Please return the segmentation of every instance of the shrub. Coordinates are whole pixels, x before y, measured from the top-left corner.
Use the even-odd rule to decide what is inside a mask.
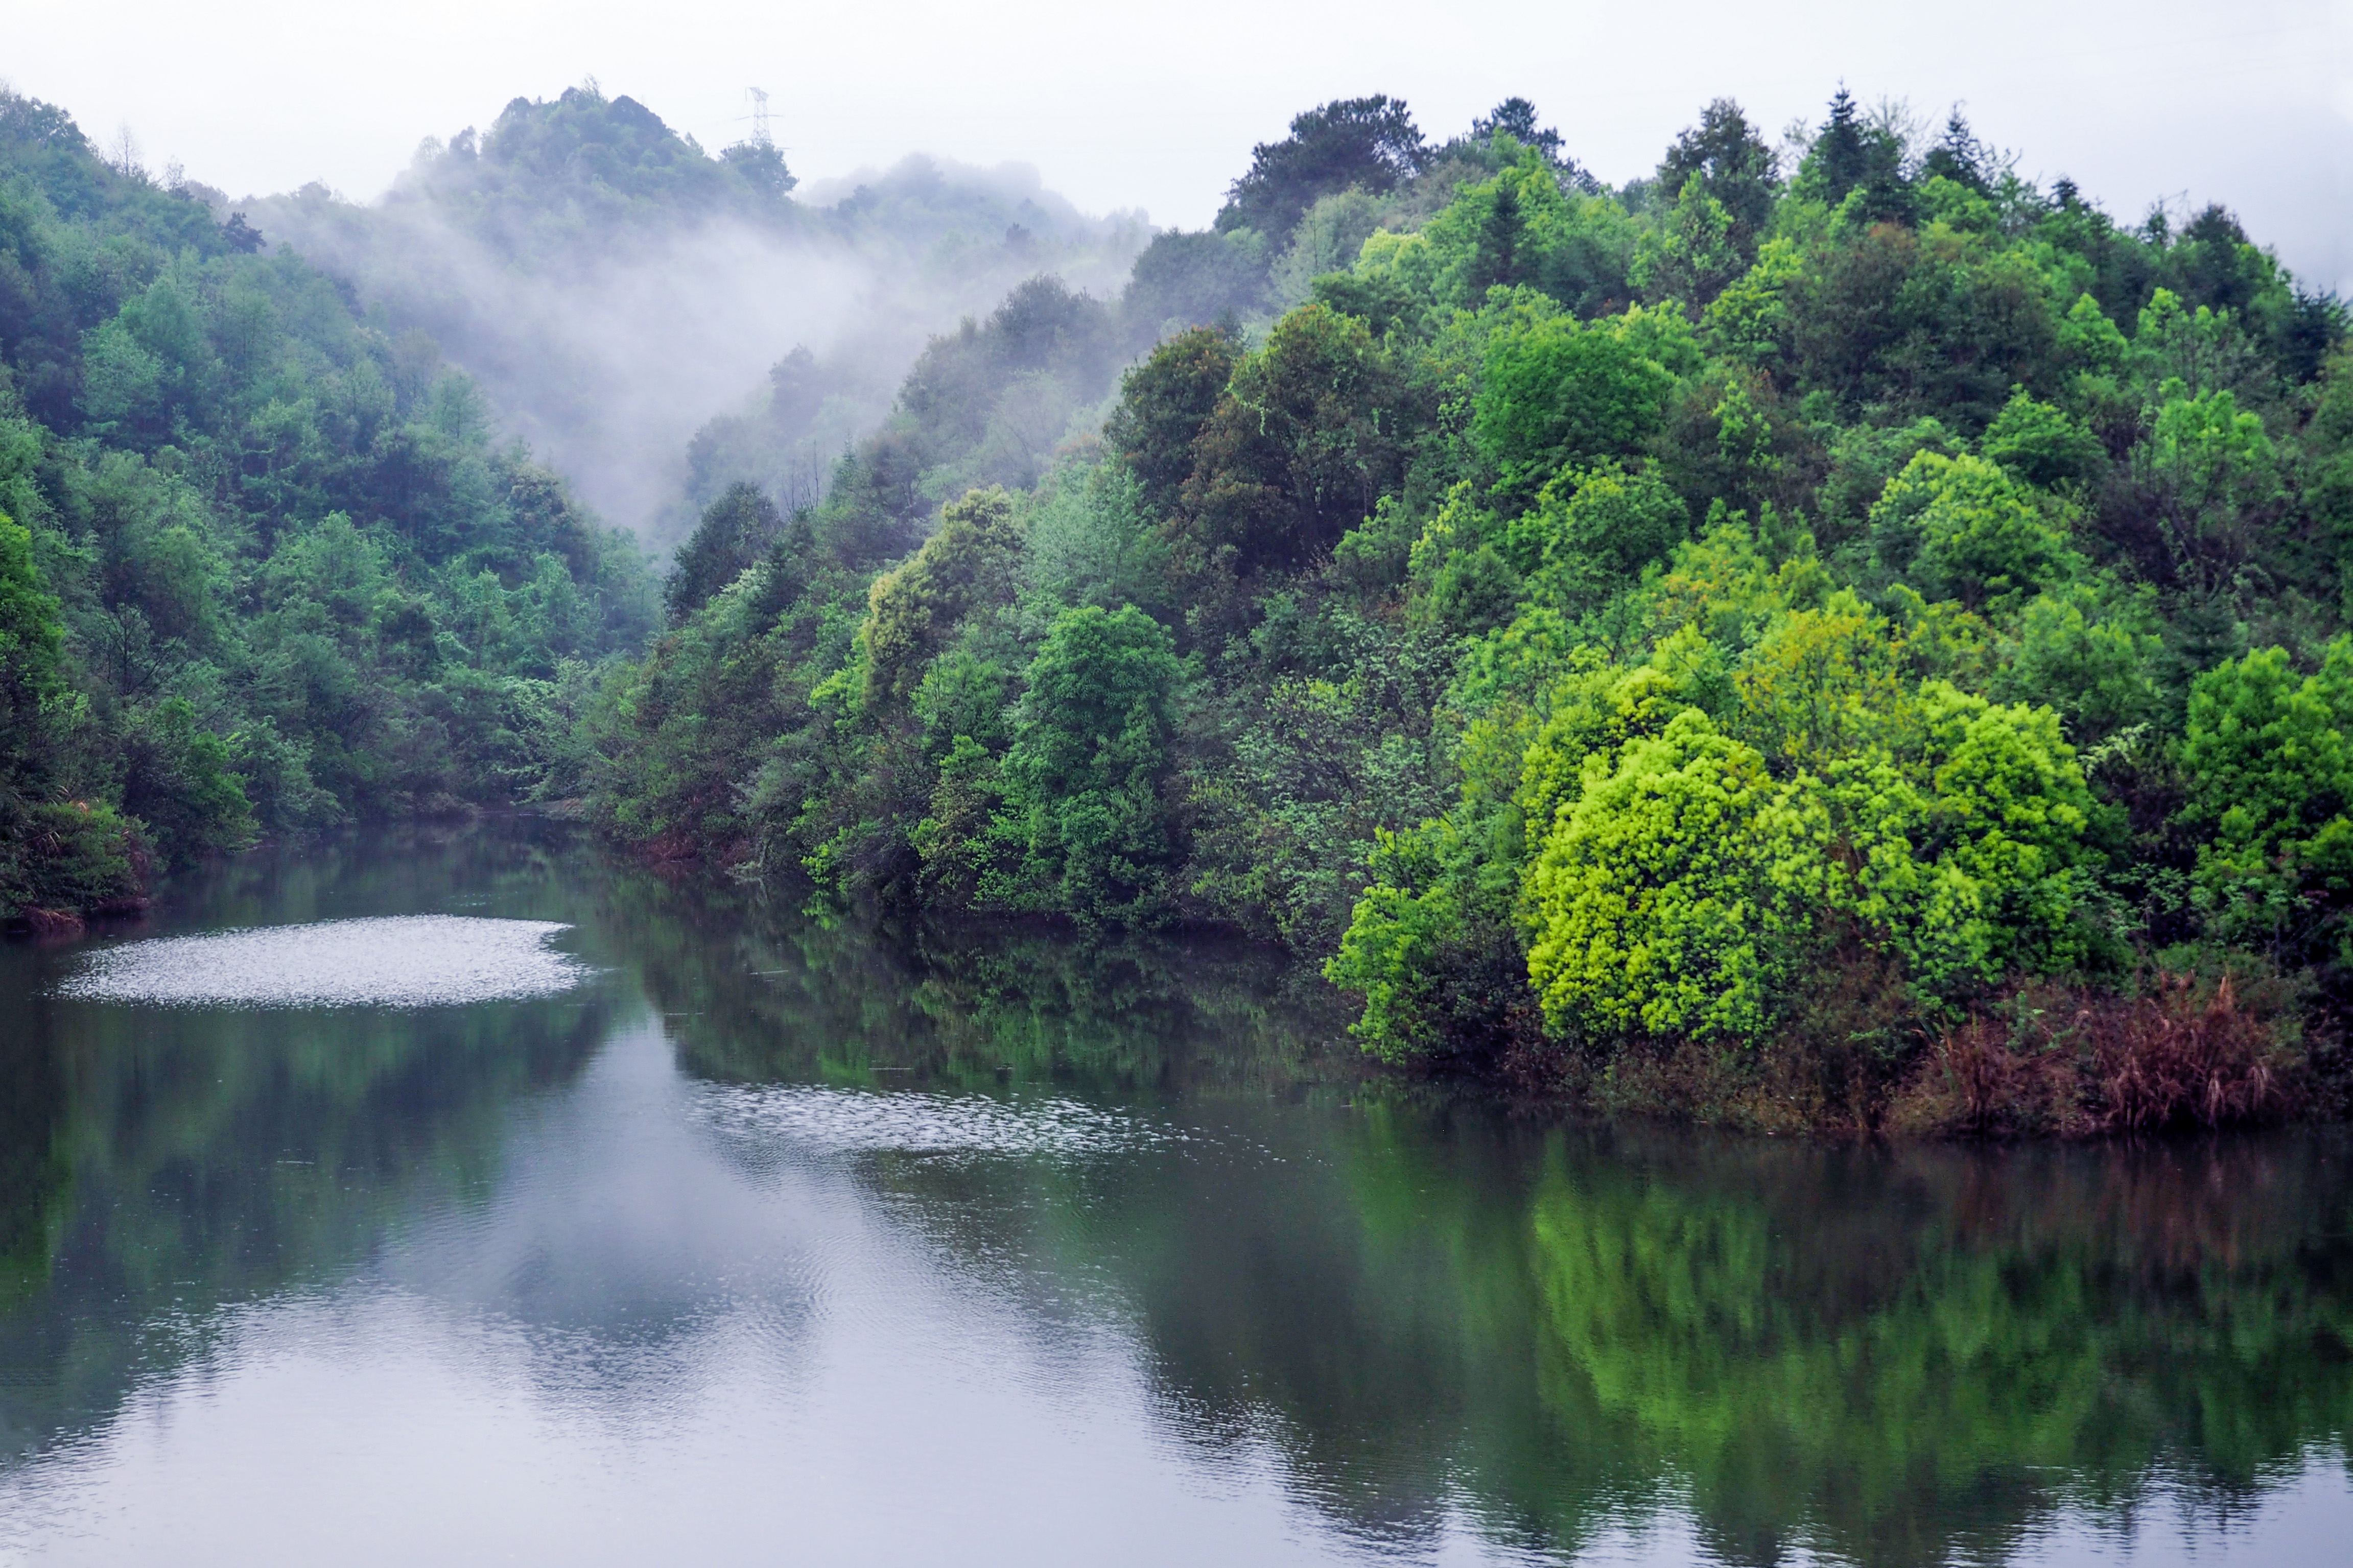
[[[1588,762],[1582,793],[1561,815],[1530,875],[1528,897],[1535,936],[1527,963],[1549,1021],[1582,1016],[1606,1030],[1753,1037],[1766,1028],[1774,997],[1789,977],[1828,886],[1820,825],[1773,784],[1757,750],[1720,734],[1705,714],[1691,709],[1676,716],[1658,738],[1631,741],[1609,773]]]
[[[2271,1009],[2248,1006],[2228,973],[2210,983],[2187,974],[2159,973],[2138,991],[2109,994],[2063,991],[2015,994],[2005,1009],[1974,1016],[1940,1037],[1889,1110],[1888,1130],[1905,1134],[1998,1136],[2041,1134],[2082,1137],[2195,1127],[2206,1129],[2272,1120],[2291,1108],[2295,1054]]]
[[[1002,773],[1008,804],[1005,831],[1028,849],[1018,882],[984,887],[984,895],[1019,908],[1064,912],[1086,921],[1148,918],[1162,901],[1175,855],[1159,795],[1170,769],[1175,700],[1182,669],[1167,631],[1132,605],[1111,613],[1093,605],[1066,610],[1057,618],[1027,673],[1027,688]]]

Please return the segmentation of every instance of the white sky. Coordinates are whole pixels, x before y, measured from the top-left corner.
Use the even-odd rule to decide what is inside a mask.
[[[974,163],[1023,162],[1087,210],[1143,207],[1160,224],[1203,225],[1256,142],[1279,137],[1293,112],[1330,98],[1383,91],[1407,98],[1425,132],[1440,138],[1511,93],[1530,97],[1587,166],[1613,182],[1644,172],[1708,97],[1732,94],[1769,129],[1820,109],[1841,77],[1864,100],[1898,95],[1931,115],[1961,99],[1982,137],[2022,151],[2029,172],[2070,175],[2113,213],[2136,219],[2154,199],[2223,200],[2306,278],[2353,288],[2353,0],[1990,1],[1931,8],[1877,3],[1624,5],[1579,0],[1500,0],[1463,9],[1389,0],[1199,0],[1102,5],[921,0],[714,0],[691,11],[599,0],[408,0],[366,6],[290,0],[6,0],[0,72],[17,90],[62,104],[101,142],[127,123],[153,168],[176,157],[191,176],[238,195],[287,189],[314,178],[363,199],[381,191],[423,136],[488,124],[513,95],[548,97],[594,73],[608,93],[632,95],[712,150],[744,135],[747,85],[772,92],[775,134],[804,178],[837,176],[921,149]]]

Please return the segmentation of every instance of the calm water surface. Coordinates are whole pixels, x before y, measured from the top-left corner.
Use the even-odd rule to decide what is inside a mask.
[[[2123,1151],[1834,1152],[1639,1127],[1578,1127],[1359,1074],[1310,988],[1254,952],[1193,945],[881,937],[614,867],[553,826],[499,824],[246,862],[179,886],[154,920],[72,945],[0,948],[0,1563],[1246,1564],[1306,1563],[2353,1563],[2353,1180],[2343,1139],[2316,1133]]]

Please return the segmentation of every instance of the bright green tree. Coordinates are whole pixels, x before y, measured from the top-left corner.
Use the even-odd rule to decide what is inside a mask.
[[[1954,598],[1973,610],[2019,603],[2048,585],[2067,581],[2082,569],[2063,521],[2047,503],[1991,462],[1969,456],[1953,458],[1923,450],[1891,482],[1871,513],[1872,545],[1878,566],[1889,576],[1912,583],[1930,598]]]
[[[1017,882],[984,887],[983,892],[1016,905],[1063,912],[1086,920],[1148,919],[1160,909],[1176,857],[1160,794],[1169,773],[1181,666],[1167,631],[1132,605],[1112,611],[1088,605],[1060,614],[1027,672],[1027,687],[1002,771],[1008,800],[1006,835],[1023,847],[1025,859]]]
[[[2200,676],[2191,688],[2182,763],[2191,788],[2181,818],[2204,835],[2196,873],[2200,894],[2221,935],[2272,945],[2291,960],[2305,958],[2336,928],[2353,891],[2353,639],[2332,642],[2319,671],[2297,676],[2284,648],[2257,649]]]
[[[1719,732],[1704,713],[1691,709],[1676,716],[1657,738],[1630,741],[1609,770],[1591,761],[1577,800],[1563,808],[1529,875],[1525,899],[1532,931],[1528,970],[1550,1019],[1599,1032],[1752,1038],[1766,1028],[1811,934],[1830,876],[1819,812],[1774,784],[1758,752]]]

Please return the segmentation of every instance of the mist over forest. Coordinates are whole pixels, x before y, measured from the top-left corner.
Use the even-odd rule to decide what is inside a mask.
[[[709,496],[689,468],[687,442],[705,422],[724,414],[766,414],[770,369],[793,432],[763,454],[757,477],[787,504],[815,500],[833,458],[886,413],[900,379],[931,336],[992,308],[1016,282],[1044,271],[1099,295],[1115,291],[1147,235],[1135,216],[1087,217],[1048,191],[1025,169],[976,170],[923,157],[805,193],[773,145],[747,141],[712,158],[627,96],[608,99],[591,83],[547,102],[514,100],[488,128],[426,141],[410,168],[380,200],[354,205],[317,187],[237,205],[248,223],[354,287],[392,333],[419,330],[480,386],[502,426],[569,479],[590,505],[661,547],[674,542]]]
[[[1201,232],[1080,213],[1024,174],[922,158],[812,192],[762,135],[711,153],[593,82],[427,142],[389,193],[359,204],[318,188],[246,201],[96,148],[62,108],[0,94],[0,911],[50,930],[137,903],[169,868],[360,820],[528,805],[577,815],[629,853],[704,865],[860,915],[1235,931],[1287,948],[1350,995],[1374,1056],[1746,1125],[2074,1133],[2345,1106],[2353,960],[2353,379],[2343,304],[2294,277],[2222,206],[2125,214],[1982,142],[1966,118],[1831,93],[1817,119],[1772,136],[1727,98],[1704,103],[1644,177],[1606,186],[1525,97],[1437,132],[1381,94],[1312,105],[1253,153]],[[2001,1019],[2094,1018],[2070,1044]]]

